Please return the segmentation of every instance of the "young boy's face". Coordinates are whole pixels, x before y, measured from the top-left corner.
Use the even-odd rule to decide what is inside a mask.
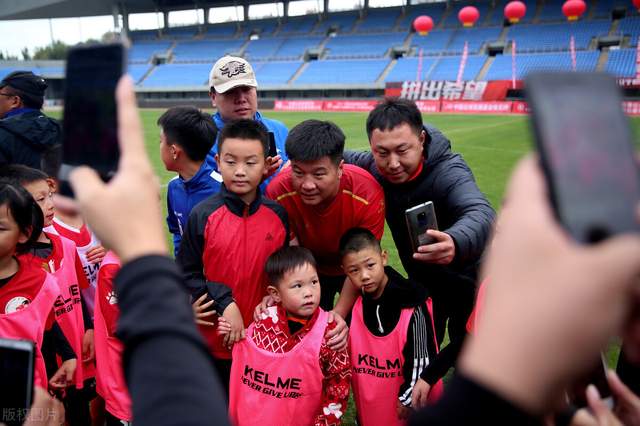
[[[44,220],[44,227],[50,226],[53,220],[55,212],[53,201],[53,194],[47,181],[43,179],[26,184],[23,185],[26,190],[30,193],[43,212]]]
[[[172,147],[172,145],[167,142],[167,138],[161,127],[160,132],[160,155],[163,162],[167,171],[176,171],[174,153]]]
[[[221,152],[215,157],[226,188],[241,197],[245,196],[250,197],[254,195],[266,171],[266,166],[264,152],[262,144],[259,140],[251,140],[228,138],[223,142]],[[253,201],[251,200],[244,200],[247,202]]]
[[[320,296],[321,293],[319,280],[316,269],[311,264],[304,264],[296,269],[286,272],[281,281],[274,286],[269,286],[269,291],[276,301],[280,303],[289,315],[299,318],[310,318],[319,306]]]
[[[342,260],[342,267],[344,271],[353,284],[364,293],[371,295],[374,298],[378,298],[384,290],[387,278],[384,268],[387,263],[387,255],[386,251],[379,252],[375,247],[367,247],[360,251],[347,253]]]

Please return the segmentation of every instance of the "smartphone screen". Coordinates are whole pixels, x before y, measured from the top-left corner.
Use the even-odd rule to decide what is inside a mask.
[[[32,342],[7,339],[0,339],[0,423],[4,422],[8,424],[21,424],[23,419],[17,417],[24,414],[24,410],[31,407],[33,395],[34,367],[34,346]]]
[[[124,71],[125,61],[124,47],[120,44],[111,44],[74,48],[69,52],[66,69],[63,127],[63,154],[61,176],[63,180],[73,166],[87,165],[93,168],[106,180],[116,171],[119,157],[117,115],[115,96],[116,86]]]
[[[622,109],[622,98],[614,79],[608,75],[595,73],[537,73],[530,76],[526,81],[527,96],[532,109],[532,120],[542,165],[546,175],[552,203],[558,218],[575,240],[584,243],[594,243],[618,233],[640,231],[635,215],[637,206],[640,201],[640,177],[633,147],[631,129]]]
[[[405,211],[405,217],[414,252],[416,252],[419,246],[430,244],[434,242],[434,239],[426,234],[427,229],[438,229],[434,206],[432,201],[430,201],[410,208]]]
[[[269,132],[269,155],[270,157],[274,157],[278,154],[275,140],[275,136],[273,132]]]

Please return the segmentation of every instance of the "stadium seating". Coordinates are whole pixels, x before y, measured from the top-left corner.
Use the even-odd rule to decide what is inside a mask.
[[[461,60],[461,56],[447,56],[439,59],[431,72],[425,77],[431,80],[456,80],[459,70]],[[469,55],[466,62],[463,74],[463,80],[471,80],[475,79],[484,64],[486,60],[486,56],[482,55]]]
[[[276,19],[264,19],[262,20],[252,20],[245,22],[243,34],[249,35],[252,32],[260,34],[262,36],[268,36],[273,34],[276,30],[280,22]]]
[[[155,29],[150,30],[142,30],[132,31],[128,34],[132,41],[153,40],[157,39],[159,35],[159,31]]]
[[[629,37],[630,44],[633,46],[637,46],[638,41],[638,37],[640,37],[640,17],[636,16],[626,17],[620,20],[620,23],[618,28],[618,32],[625,36]]]
[[[622,49],[618,50],[610,50],[606,66],[606,71],[618,77],[635,77],[636,71],[636,49]]]
[[[563,0],[547,0],[540,6],[541,8],[538,17],[539,21],[543,22],[564,21],[567,19],[562,12]]]
[[[506,38],[509,40],[516,40],[517,44],[517,51],[522,52],[549,51],[568,50],[570,45],[570,36],[574,35],[576,49],[587,49],[592,38],[594,37],[608,34],[611,24],[609,21],[598,21],[588,22],[582,21],[582,22],[555,24],[545,24],[515,25],[510,28]]]
[[[208,77],[212,64],[164,64],[156,66],[144,80],[139,84],[143,87],[160,87],[202,86],[206,87]]]
[[[274,55],[275,58],[282,59],[299,59],[304,53],[306,49],[316,47],[325,39],[321,36],[306,36],[302,37],[298,36],[285,39],[284,41]]]
[[[444,27],[461,27],[462,25],[458,18],[458,12],[464,7],[468,5],[463,2],[460,5],[456,4],[451,8],[450,12],[445,19],[443,23]],[[487,18],[490,6],[489,3],[483,3],[473,3],[473,6],[477,8],[480,14],[479,20],[475,25],[482,25],[485,19]]]
[[[223,23],[225,24],[209,25],[203,34],[204,38],[229,38],[234,37],[238,30],[238,23]]]
[[[403,44],[406,37],[406,33],[384,33],[386,34],[366,35],[343,35],[339,34],[335,37],[331,38],[326,45],[329,52],[327,58],[331,59],[344,58],[371,58],[384,56],[391,46]]]
[[[396,22],[400,15],[401,10],[398,8],[385,8],[383,9],[370,9],[364,20],[357,26],[355,31],[360,33],[371,32],[388,32],[394,29]]]
[[[325,60],[311,61],[306,69],[295,81],[295,85],[312,84],[342,84],[365,83],[371,83],[375,82],[389,62],[387,58],[377,60]]]
[[[437,30],[431,31],[428,35],[424,36],[415,33],[411,41],[411,46],[415,51],[416,56],[421,48],[423,50],[423,54],[427,55],[438,54],[445,50],[447,46],[448,46],[454,31],[450,29],[445,30]]]
[[[627,10],[628,6],[631,2],[624,0],[597,0],[595,6],[593,14],[593,18],[611,18],[611,14],[614,9],[620,9]]]
[[[423,15],[429,15],[433,20],[435,25],[439,24],[446,9],[446,3],[442,3],[424,4],[411,6],[404,18],[399,22],[399,30],[410,30],[416,17]]]
[[[130,63],[139,63],[148,62],[155,54],[166,53],[173,43],[169,41],[142,41],[133,44],[128,53],[128,59]]]
[[[355,23],[359,16],[359,12],[354,11],[352,12],[346,12],[331,14],[317,25],[314,31],[315,34],[326,34],[329,29],[336,28],[341,33],[348,33],[352,31]]]
[[[519,54],[516,58],[516,79],[523,79],[529,72],[537,70],[557,70],[570,71],[572,68],[570,52],[563,52],[561,53]],[[510,80],[512,76],[512,59],[511,55],[498,55],[495,59],[484,78],[484,80]],[[595,71],[599,55],[599,51],[578,51],[576,54],[576,67],[577,71]]]
[[[246,58],[250,60],[266,60],[274,56],[277,50],[281,47],[284,42],[284,38],[270,38],[266,37],[250,41],[244,53]]]
[[[505,20],[504,13],[504,8],[508,0],[496,1],[496,6],[491,15],[488,21],[483,21],[490,25],[495,25],[502,26]],[[519,0],[526,4],[526,14],[518,24],[528,23],[532,21],[537,11],[537,5],[536,0]]]
[[[186,26],[184,27],[175,27],[162,30],[163,38],[169,39],[180,40],[185,40],[193,38],[197,34],[199,30],[197,26]]]
[[[254,70],[256,74],[259,86],[262,87],[272,85],[283,85],[287,83],[303,63],[302,61],[282,62],[277,62],[256,63],[253,64]]]
[[[287,22],[282,25],[279,32],[280,35],[303,34],[309,34],[318,21],[317,15],[309,15],[307,16],[292,17],[288,18]]]
[[[173,50],[174,62],[202,61],[211,62],[226,54],[239,51],[244,43],[244,40],[231,39],[233,40],[198,40],[182,41],[177,43]]]
[[[399,58],[394,66],[384,80],[389,82],[398,81],[415,80],[420,79],[417,75],[419,63],[419,58],[413,57],[407,57],[403,58]],[[422,60],[422,74],[421,72],[422,79],[427,79],[428,75],[438,58],[434,57],[424,57]]]
[[[462,53],[465,42],[468,42],[469,53],[479,52],[480,48],[487,42],[494,41],[498,39],[502,30],[500,27],[491,27],[489,28],[473,28],[471,29],[461,28],[455,31],[451,40],[444,50],[449,52]]]

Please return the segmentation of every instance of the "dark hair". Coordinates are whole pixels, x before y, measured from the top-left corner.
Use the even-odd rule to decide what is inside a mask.
[[[5,178],[0,178],[0,205],[7,205],[8,209],[22,234],[28,236],[28,240],[24,243],[18,243],[16,250],[17,253],[22,253],[28,251],[37,240],[42,231],[44,218],[42,211],[29,192],[21,186],[12,181]]]
[[[10,94],[18,96],[22,101],[25,108],[28,108],[40,110],[43,108],[44,102],[44,98],[29,94],[11,86],[7,85],[10,89]]]
[[[366,129],[369,140],[373,131],[377,129],[383,131],[390,130],[406,122],[417,136],[421,134],[420,133],[423,129],[423,122],[421,113],[414,101],[398,98],[385,98],[369,113],[366,124]]]
[[[225,140],[229,138],[248,140],[258,140],[262,145],[265,159],[269,154],[269,135],[268,131],[262,123],[251,119],[241,119],[227,123],[220,132],[217,149],[219,155],[222,151],[222,146]]]
[[[380,243],[376,238],[372,232],[367,229],[355,227],[357,228],[352,228],[346,231],[342,236],[339,243],[340,256],[343,257],[350,253],[358,252],[368,248],[372,248],[379,252],[382,251]]]
[[[319,160],[327,155],[335,165],[339,164],[343,157],[343,153],[345,144],[345,135],[339,127],[330,121],[323,121],[313,119],[302,122],[291,129],[285,143],[285,151],[290,160],[305,162]]]
[[[5,166],[0,168],[0,178],[4,178],[10,181],[12,181],[21,186],[27,184],[42,180],[46,181],[49,177],[46,173],[40,170],[28,167],[24,165],[16,164]]]
[[[216,139],[218,130],[211,117],[192,106],[177,106],[169,109],[162,114],[157,121],[163,132],[169,145],[176,144],[183,148],[188,158],[194,161],[204,161],[207,155],[211,149]]]
[[[267,275],[270,284],[276,286],[280,284],[285,274],[307,264],[316,268],[316,262],[311,252],[306,248],[298,246],[287,246],[280,249],[271,254],[267,260],[265,267],[265,271]]]

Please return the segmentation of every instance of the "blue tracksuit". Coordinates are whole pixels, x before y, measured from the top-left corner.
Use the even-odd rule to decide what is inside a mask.
[[[205,161],[195,175],[190,180],[185,180],[179,176],[176,177],[169,182],[167,194],[167,209],[168,211],[167,222],[169,230],[173,235],[174,247],[174,254],[177,255],[182,237],[183,230],[186,229],[186,223],[192,208],[204,199],[211,195],[219,192],[222,181],[221,175]]]

